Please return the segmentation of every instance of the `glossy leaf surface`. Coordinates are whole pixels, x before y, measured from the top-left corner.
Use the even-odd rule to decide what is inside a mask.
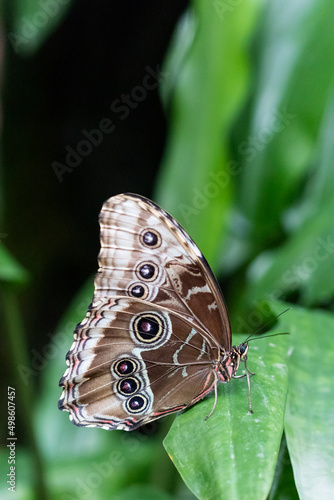
[[[257,374],[251,378],[251,398],[254,415],[248,409],[246,379],[233,380],[226,385],[220,384],[218,402],[214,413],[206,422],[204,418],[211,410],[214,398],[209,396],[203,403],[198,404],[177,418],[164,442],[167,451],[188,486],[199,499],[217,499],[240,500],[246,498],[250,500],[261,500],[267,497],[272,481],[282,435],[287,387],[287,368],[286,364],[287,340],[284,336],[272,339],[260,340],[250,343],[248,359],[248,367]],[[239,336],[234,336],[234,342],[239,342]]]

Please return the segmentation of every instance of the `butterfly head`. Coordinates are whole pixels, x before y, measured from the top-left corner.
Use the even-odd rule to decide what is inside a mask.
[[[249,347],[249,345],[247,341],[242,343],[237,346],[233,346],[230,353],[230,358],[235,368],[235,372],[238,369],[240,361],[246,361],[247,359],[247,355]]]
[[[224,355],[221,360],[219,370],[219,376],[221,381],[225,382],[235,377],[239,367],[241,361],[246,362],[248,350],[249,346],[247,341],[237,346],[233,346],[229,353],[224,352]]]
[[[246,360],[249,347],[249,346],[248,342],[243,342],[238,346],[234,347],[234,351],[240,358],[240,360]]]

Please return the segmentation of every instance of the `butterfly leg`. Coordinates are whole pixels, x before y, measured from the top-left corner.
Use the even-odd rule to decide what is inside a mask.
[[[247,378],[248,390],[248,401],[250,413],[254,413],[251,406],[251,399],[250,390],[251,392],[250,383],[250,378],[249,373],[252,373],[250,374],[255,375],[251,372],[247,373],[246,374]]]
[[[247,362],[246,364],[247,358],[244,358],[243,360],[245,365],[246,371],[247,369],[248,374],[253,375],[255,375],[255,373],[250,371],[247,366]]]
[[[208,420],[208,419],[213,413],[217,403],[218,392],[217,390],[219,379],[216,372],[215,373],[216,379],[214,385],[215,398],[213,407],[209,414],[205,417],[205,421]]]
[[[234,375],[233,378],[242,378],[247,377],[248,391],[248,402],[250,413],[254,413],[252,409],[251,402],[251,394],[250,379],[250,375],[255,375],[255,373],[249,371],[246,364],[245,360],[244,359],[246,370],[247,368],[247,373],[241,374],[243,375],[237,375],[239,376]]]

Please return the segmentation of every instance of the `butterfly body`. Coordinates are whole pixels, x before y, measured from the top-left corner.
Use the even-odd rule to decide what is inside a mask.
[[[217,386],[218,381],[226,383],[236,374],[241,360],[246,360],[248,344],[231,348],[231,331],[228,315],[220,289],[208,264],[195,244],[180,225],[166,212],[152,202],[138,195],[124,194],[113,197],[106,201],[100,214],[101,248],[99,255],[99,269],[94,282],[95,288],[93,300],[84,319],[76,328],[72,346],[66,357],[67,368],[60,382],[63,390],[59,403],[60,409],[69,411],[71,420],[77,425],[130,430],[170,413],[178,411],[194,404]]]

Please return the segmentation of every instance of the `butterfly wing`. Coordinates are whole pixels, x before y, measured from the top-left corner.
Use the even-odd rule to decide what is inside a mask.
[[[78,425],[130,430],[150,421],[193,404],[211,390],[216,378],[213,370],[221,348],[230,349],[231,332],[227,313],[219,287],[205,259],[195,244],[175,220],[151,201],[137,195],[124,194],[113,197],[106,201],[100,214],[101,248],[93,302],[83,322],[79,324],[75,332],[75,340],[67,356],[67,369],[59,384],[64,387],[59,404],[60,409],[69,411],[71,419]]]
[[[67,356],[68,367],[60,383],[64,388],[59,404],[60,409],[69,411],[71,420],[78,426],[95,426],[111,430],[116,429],[130,430],[169,413],[178,411],[194,403],[210,391],[215,380],[212,368],[212,354],[210,346],[199,332],[194,329],[191,323],[177,314],[138,299],[130,298],[115,298],[93,303],[85,318],[78,326],[75,332],[75,340]]]
[[[99,256],[99,268],[95,281],[94,299],[116,296],[129,296],[140,298],[156,304],[160,304],[189,318],[203,329],[216,345],[231,351],[231,329],[225,304],[218,284],[205,258],[196,245],[174,218],[151,201],[138,195],[123,194],[111,198],[104,203],[99,219],[101,230],[101,250]]]

